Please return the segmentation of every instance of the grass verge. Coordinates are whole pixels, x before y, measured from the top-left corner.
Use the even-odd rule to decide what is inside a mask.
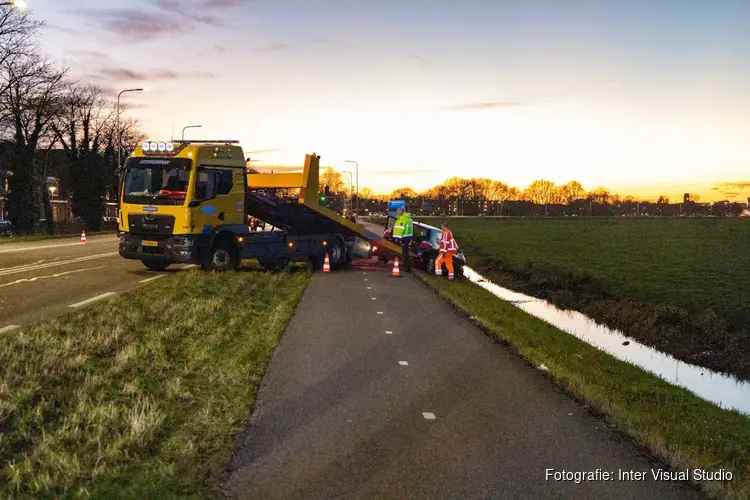
[[[0,239],[0,245],[4,244],[33,242],[37,241],[50,240],[63,239],[67,238],[80,237],[80,233],[71,234],[42,234],[36,235],[16,236],[9,238],[5,237]],[[107,231],[102,231],[87,233],[87,238],[99,235],[117,234],[117,230],[105,230]]]
[[[635,366],[622,362],[498,298],[480,287],[465,280],[453,283],[422,273],[415,274],[466,314],[476,317],[476,322],[493,337],[510,345],[521,356],[535,366],[545,364],[555,382],[575,397],[591,406],[594,410],[655,455],[678,469],[695,468],[713,471],[723,468],[734,473],[731,482],[708,482],[700,485],[713,499],[750,500],[750,418],[735,411],[723,410],[683,389],[673,386]]]
[[[74,497],[113,498],[203,498],[219,496],[220,477],[233,452],[236,436],[245,425],[267,362],[308,281],[309,273],[305,270],[275,274],[253,272],[203,273],[197,270],[178,274],[136,291],[68,315],[0,335],[0,498]]]
[[[678,359],[750,380],[750,306],[747,300],[750,282],[736,269],[750,258],[750,247],[745,243],[749,221],[738,218],[715,219],[645,218],[641,220],[605,219],[500,219],[466,218],[451,220],[450,224],[472,267],[499,285],[550,301],[560,308],[576,310],[645,344],[672,355]]]

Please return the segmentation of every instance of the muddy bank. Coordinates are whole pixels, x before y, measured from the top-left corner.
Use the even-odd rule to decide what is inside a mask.
[[[611,328],[619,330],[628,336],[688,363],[706,367],[712,370],[732,374],[744,380],[750,380],[750,321],[747,310],[739,311],[732,315],[720,315],[711,309],[693,310],[668,305],[640,303],[616,297],[605,284],[584,276],[577,276],[559,269],[530,264],[522,268],[512,268],[499,261],[483,256],[479,249],[466,247],[472,256],[472,267],[489,279],[501,286],[549,301],[560,308],[576,310]]]

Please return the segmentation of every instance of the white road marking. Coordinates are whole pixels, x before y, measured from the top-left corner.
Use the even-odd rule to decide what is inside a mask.
[[[80,302],[73,304],[68,307],[72,308],[76,308],[84,306],[92,303],[109,297],[116,294],[116,292],[107,292],[102,294]]]
[[[408,366],[408,362],[406,361],[399,361],[399,364],[402,366]]]
[[[372,300],[377,300],[376,297],[371,297]]]
[[[79,263],[101,258],[119,255],[119,252],[107,252],[109,253],[98,254],[62,261],[51,262],[46,264],[32,265],[7,269],[0,269],[0,276],[5,276],[25,272],[35,271],[63,265]]]
[[[377,314],[380,315],[385,314],[381,311],[377,311]]]
[[[43,262],[46,259],[42,259],[30,264],[25,264],[13,266],[5,268],[0,268],[0,270],[7,270],[37,265]]]
[[[2,333],[10,331],[16,329],[20,327],[20,325],[7,325],[3,327],[0,327],[0,333]]]
[[[369,279],[364,279],[364,281],[369,281]]]
[[[368,285],[367,289],[370,290],[373,288],[369,286]]]
[[[436,420],[436,417],[434,413],[428,412],[423,412],[422,414],[424,419],[429,420]]]
[[[35,250],[40,250],[74,246],[78,246],[82,244],[80,240],[73,243],[29,246],[17,248],[6,249],[0,250],[0,254],[3,253],[10,253]],[[104,243],[117,241],[120,239],[115,237],[116,238],[100,239],[89,241],[88,240],[88,244]]]
[[[3,284],[0,284],[0,288],[23,283],[36,281],[40,279],[45,279],[58,277],[70,274],[99,269],[106,267],[107,266],[96,266],[98,267],[80,269],[62,272],[51,275],[41,276],[30,278],[24,278],[11,282]]]
[[[162,275],[158,275],[148,278],[144,279],[139,281],[139,283],[145,283],[168,276],[165,274],[160,274]]]
[[[392,331],[385,331],[385,334],[390,335],[394,334],[393,333]]]

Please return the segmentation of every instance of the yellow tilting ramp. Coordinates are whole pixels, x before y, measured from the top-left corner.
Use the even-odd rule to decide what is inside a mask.
[[[247,174],[248,193],[247,202],[247,212],[257,218],[285,230],[301,234],[315,234],[327,232],[340,233],[345,236],[355,236],[361,238],[378,247],[381,254],[386,250],[401,256],[401,247],[324,207],[319,204],[319,156],[314,154],[306,156],[302,173],[254,174]],[[295,200],[286,199],[282,200],[268,197],[263,194],[266,190],[283,189],[300,189],[299,197]]]

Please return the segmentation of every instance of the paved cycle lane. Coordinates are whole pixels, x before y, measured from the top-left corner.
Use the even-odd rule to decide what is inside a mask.
[[[282,498],[381,498],[634,499],[696,499],[702,496],[682,483],[654,481],[650,470],[664,469],[554,386],[552,382],[490,338],[413,276],[391,278],[390,268],[370,263],[366,268],[314,275],[269,365],[249,425],[225,477],[224,490],[231,498],[265,499]],[[547,471],[590,474],[598,480],[555,480]],[[643,480],[620,480],[619,472],[630,471],[648,472]]]

